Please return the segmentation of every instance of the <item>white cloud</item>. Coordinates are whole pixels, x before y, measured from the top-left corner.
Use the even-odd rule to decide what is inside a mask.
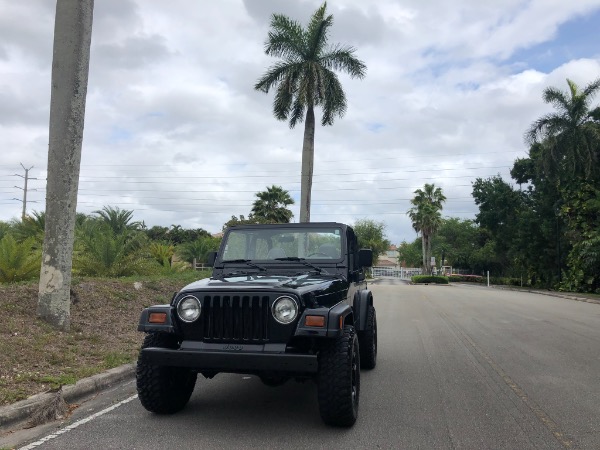
[[[550,108],[541,101],[542,90],[549,85],[566,88],[565,77],[583,85],[600,76],[600,59],[596,53],[584,59],[561,61],[546,72],[508,61],[516,51],[554,39],[561,23],[600,10],[600,0],[565,2],[554,0],[466,0],[462,2],[331,0],[327,6],[335,18],[331,41],[352,45],[369,69],[363,81],[341,77],[350,104],[346,116],[330,127],[316,129],[312,220],[351,222],[364,217],[386,222],[389,238],[395,243],[416,237],[406,214],[414,190],[430,181],[443,188],[448,200],[443,214],[472,219],[477,211],[471,197],[471,183],[478,177],[485,178],[500,173],[506,178],[515,158],[527,154],[522,135],[530,123]],[[320,1],[232,0],[195,4],[181,0],[102,0],[95,7],[79,201],[79,210],[88,213],[108,205],[134,210],[134,218],[151,225],[201,227],[215,233],[231,215],[249,214],[254,193],[276,183],[299,199],[302,125],[293,130],[271,116],[272,96],[253,91],[254,82],[273,61],[262,52],[272,12],[283,13],[305,23]],[[0,2],[0,221],[19,216],[22,205],[11,198],[20,196],[20,163],[33,167],[31,187],[29,211],[43,209],[48,136],[49,93],[54,11],[46,0]],[[300,216],[297,205],[292,208],[296,219]]]

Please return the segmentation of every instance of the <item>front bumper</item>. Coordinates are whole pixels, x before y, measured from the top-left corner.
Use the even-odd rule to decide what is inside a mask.
[[[153,347],[142,349],[141,358],[144,363],[162,366],[188,367],[200,371],[242,373],[251,373],[268,371],[295,374],[314,374],[318,371],[317,356],[310,354],[303,354],[285,353],[281,351],[272,351],[268,346],[258,345],[214,345],[184,341],[179,349],[172,349]]]

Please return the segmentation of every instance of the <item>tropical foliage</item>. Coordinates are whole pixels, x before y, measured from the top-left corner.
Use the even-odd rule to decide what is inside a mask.
[[[264,219],[259,217],[255,217],[254,215],[250,213],[247,218],[243,215],[238,216],[232,215],[231,219],[224,223],[222,228],[223,232],[226,228],[233,226],[240,225],[250,225],[254,224],[269,223]]]
[[[143,249],[143,234],[127,231],[117,234],[111,226],[91,226],[81,231],[77,237],[76,244],[76,249],[73,262],[73,272],[79,275],[106,277],[120,277],[146,273],[150,271],[152,259]]]
[[[510,175],[521,187],[517,191],[498,176],[485,180],[477,179],[474,184],[473,195],[481,210],[476,219],[480,229],[480,247],[474,256],[499,275],[522,278],[528,283],[537,286],[592,292],[600,292],[600,192],[600,107],[591,105],[594,96],[600,89],[600,78],[581,89],[572,80],[567,80],[568,90],[564,92],[551,86],[543,92],[543,100],[553,106],[555,110],[534,121],[525,134],[526,142],[530,145],[528,158],[516,159]]]
[[[41,253],[37,244],[34,238],[30,237],[21,242],[17,242],[12,235],[8,234],[0,240],[0,282],[14,282],[27,280],[39,276],[41,264]]]
[[[45,213],[41,212],[33,211],[31,215],[27,215],[21,220],[13,220],[13,234],[18,241],[22,241],[31,237],[40,248],[43,243],[45,227]]]
[[[176,245],[194,241],[202,237],[210,236],[209,232],[201,228],[193,229],[186,229],[179,225],[172,225],[168,228],[164,227],[155,226],[148,230],[145,230],[146,235],[153,241],[166,241],[174,245]]]
[[[11,226],[10,224],[6,222],[0,221],[0,238],[1,240],[4,236],[8,235],[11,230]]]
[[[295,203],[294,201],[286,190],[279,186],[267,187],[266,191],[259,192],[254,195],[258,198],[254,201],[251,213],[252,217],[262,220],[266,223],[289,223],[293,216],[293,212],[286,207]]]
[[[423,256],[422,265],[424,274],[431,274],[432,266],[430,263],[431,259],[431,248],[433,236],[440,227],[442,223],[441,211],[446,198],[443,194],[441,188],[437,187],[433,184],[425,184],[423,189],[418,189],[414,192],[415,196],[411,201],[412,207],[407,213],[411,220],[413,227],[417,233],[421,233]]]
[[[530,144],[541,143],[541,158],[537,162],[542,163],[545,174],[558,181],[565,180],[569,177],[583,178],[598,174],[600,170],[599,163],[600,133],[597,126],[600,120],[600,106],[591,109],[590,104],[593,97],[600,89],[600,79],[595,80],[583,89],[579,88],[576,83],[567,79],[569,90],[565,92],[550,86],[543,93],[543,100],[555,107],[556,111],[545,115],[534,122],[526,134],[526,139]]]
[[[356,221],[353,226],[352,226],[357,237],[359,246],[361,248],[370,248],[373,253],[373,262],[377,261],[378,257],[389,249],[390,245],[389,241],[385,236],[385,224],[381,222],[377,222],[369,219],[362,219]]]
[[[273,113],[277,120],[288,121],[291,129],[298,123],[305,122],[302,159],[300,222],[309,222],[314,159],[315,107],[321,107],[323,114],[321,120],[321,125],[332,125],[336,117],[342,117],[347,110],[347,102],[345,93],[335,71],[347,72],[351,78],[363,78],[366,73],[366,65],[354,56],[355,51],[352,47],[339,45],[328,45],[328,35],[333,23],[333,15],[326,15],[326,2],[312,16],[306,28],[296,21],[280,14],[272,14],[271,26],[265,46],[266,54],[280,59],[255,84],[254,88],[267,94],[273,87],[276,91],[273,106]]]
[[[161,266],[166,267],[170,267],[172,263],[172,259],[174,255],[175,251],[174,246],[168,243],[158,242],[151,242],[149,246],[149,252],[152,258],[158,262]]]
[[[207,261],[207,257],[210,252],[217,251],[220,244],[220,238],[209,236],[204,236],[194,241],[183,244],[177,247],[177,255],[184,261],[191,263],[195,260],[200,263],[204,263]]]
[[[141,222],[132,222],[133,211],[126,210],[122,210],[118,207],[104,206],[102,210],[94,211],[100,220],[104,223],[117,235],[126,232],[124,231],[138,230],[145,227]]]

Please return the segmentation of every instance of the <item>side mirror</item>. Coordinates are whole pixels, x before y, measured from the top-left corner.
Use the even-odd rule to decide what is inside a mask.
[[[359,267],[371,267],[373,263],[373,254],[371,249],[360,249],[359,252],[358,257]]]
[[[213,267],[217,256],[217,252],[209,252],[207,256],[207,264],[209,267]]]

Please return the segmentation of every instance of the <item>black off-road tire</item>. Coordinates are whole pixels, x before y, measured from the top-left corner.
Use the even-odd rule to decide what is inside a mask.
[[[172,414],[179,411],[185,407],[194,389],[198,374],[186,368],[153,365],[143,362],[140,352],[136,370],[136,378],[138,397],[146,410],[159,414]],[[177,348],[177,342],[174,336],[163,333],[149,333],[145,338],[141,348],[155,347],[168,348]]]
[[[343,335],[336,339],[320,351],[318,355],[318,372],[317,376],[318,390],[318,400],[320,413],[324,422],[329,425],[344,427],[351,427],[357,419],[360,393],[360,353],[358,340],[353,326],[345,326]]]
[[[359,332],[360,357],[361,369],[365,369],[370,370],[375,368],[377,357],[377,327],[376,312],[373,306],[368,306],[366,330]]]

